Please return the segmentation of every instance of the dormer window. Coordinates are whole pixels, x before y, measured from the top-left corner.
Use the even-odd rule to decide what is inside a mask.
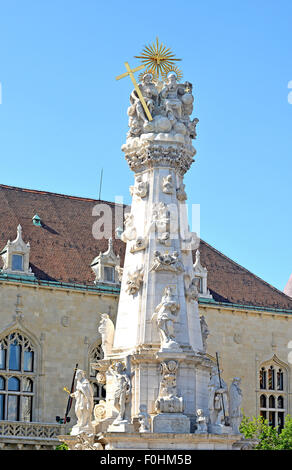
[[[40,216],[39,218],[38,214],[35,214],[33,218],[32,219],[33,224],[36,226],[40,226],[40,227],[42,226],[42,222]]]
[[[3,264],[2,272],[4,273],[30,276],[34,276],[29,266],[29,262],[30,244],[23,241],[22,236],[22,227],[18,224],[17,231],[17,238],[13,241],[8,240],[6,245],[0,254],[2,256]]]
[[[94,272],[96,276],[95,283],[99,283],[100,282],[104,283],[117,284],[119,283],[118,273],[115,268],[120,265],[120,257],[115,254],[113,248],[113,243],[110,237],[108,244],[108,249],[105,253],[100,252],[100,254],[91,262],[91,267]]]
[[[193,264],[194,270],[195,278],[198,279],[198,283],[199,297],[209,298],[213,298],[209,291],[207,287],[207,280],[208,272],[206,268],[201,265],[200,258],[200,253],[198,249],[197,248],[196,254],[196,258],[194,266]]]

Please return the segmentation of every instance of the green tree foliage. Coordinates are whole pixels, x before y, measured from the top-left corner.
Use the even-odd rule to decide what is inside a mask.
[[[61,444],[56,446],[55,450],[68,450],[68,445],[64,443]]]
[[[268,425],[268,421],[263,419],[262,417],[257,417],[249,418],[244,416],[241,423],[240,428],[240,432],[244,435],[246,439],[255,439],[259,441],[255,448],[257,450],[292,450],[292,417],[288,414],[285,419],[284,427],[279,433],[278,429]]]

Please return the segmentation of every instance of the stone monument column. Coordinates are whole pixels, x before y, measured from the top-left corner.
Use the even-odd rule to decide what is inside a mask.
[[[204,352],[198,306],[198,290],[193,268],[192,250],[198,248],[199,242],[197,236],[189,231],[186,202],[187,197],[183,177],[193,164],[195,152],[192,141],[196,136],[196,126],[198,119],[190,119],[193,107],[192,85],[188,82],[178,84],[176,75],[172,73],[162,82],[154,81],[151,74],[145,73],[138,87],[153,116],[152,121],[148,120],[136,91],[132,92],[130,99],[131,105],[128,110],[129,120],[129,130],[126,141],[122,148],[130,168],[134,174],[133,184],[130,188],[132,199],[131,211],[126,214],[121,238],[126,244],[125,260],[121,280],[121,289],[112,351],[105,360],[95,365],[96,369],[103,372],[107,382],[107,418],[112,420],[107,431],[130,431],[132,424],[142,406],[152,418],[152,432],[168,432],[189,433],[198,408],[208,413],[208,386],[211,364]],[[118,375],[112,372],[118,367],[121,375],[121,361],[129,383],[128,392],[122,391],[122,383],[112,380]],[[123,416],[119,413],[122,406]]]
[[[107,314],[103,314],[99,329],[105,358],[91,365],[98,372],[96,378],[106,389],[106,402],[102,401],[94,408],[94,433],[85,438],[81,436],[60,436],[70,447],[76,449],[80,440],[82,448],[91,448],[94,444],[106,449],[228,449],[246,446],[239,433],[241,394],[238,378],[234,379],[230,392],[230,416],[232,427],[221,421],[227,407],[227,389],[206,352],[206,340],[209,333],[204,317],[199,316],[198,302],[199,288],[193,265],[193,251],[199,248],[199,240],[196,234],[189,231],[184,176],[194,161],[195,149],[191,143],[196,137],[197,118],[191,119],[194,99],[191,82],[179,83],[177,74],[171,72],[159,82],[158,73],[143,73],[138,85],[132,73],[142,69],[143,65],[133,70],[125,63],[127,72],[116,78],[130,75],[135,87],[130,96],[129,119],[129,131],[122,150],[133,174],[133,184],[129,187],[132,198],[131,210],[126,214],[121,239],[126,245],[124,267],[117,267],[121,288],[115,328]],[[162,49],[157,40],[153,56],[158,71]],[[170,58],[166,49],[164,59]]]

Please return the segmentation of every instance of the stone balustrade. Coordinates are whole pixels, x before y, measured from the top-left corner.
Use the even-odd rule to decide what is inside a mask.
[[[62,434],[66,434],[66,425],[50,423],[24,422],[12,421],[0,421],[0,450],[23,449],[31,450],[48,449],[53,449],[59,444],[58,435]]]

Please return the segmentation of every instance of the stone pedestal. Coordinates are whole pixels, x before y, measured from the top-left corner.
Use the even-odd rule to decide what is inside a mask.
[[[161,413],[153,417],[152,423],[153,433],[181,433],[186,434],[190,432],[190,419],[186,416],[180,413]]]

